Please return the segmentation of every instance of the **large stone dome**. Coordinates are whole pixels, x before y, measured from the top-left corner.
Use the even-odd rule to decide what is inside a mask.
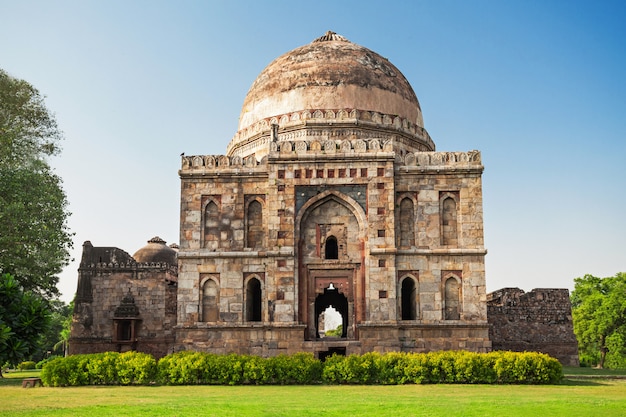
[[[359,112],[371,112],[397,120],[407,129],[423,131],[423,121],[419,102],[410,84],[400,71],[385,58],[365,47],[355,44],[332,32],[328,31],[325,35],[304,46],[295,49],[277,58],[262,71],[250,88],[244,101],[239,120],[238,132],[229,145],[229,153],[244,156],[250,152],[241,152],[242,146],[258,136],[260,131],[269,129],[273,123],[285,126],[284,122],[316,117],[315,112],[339,118],[338,114],[355,114]]]
[[[133,256],[136,262],[143,263],[166,263],[170,265],[177,265],[177,251],[173,248],[167,246],[165,241],[158,237],[154,237],[148,241],[147,245],[137,251]]]

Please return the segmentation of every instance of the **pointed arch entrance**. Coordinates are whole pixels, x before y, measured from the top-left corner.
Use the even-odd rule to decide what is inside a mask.
[[[348,299],[331,283],[328,288],[324,288],[324,293],[317,296],[315,302],[315,316],[317,317],[316,324],[316,338],[321,338],[320,327],[320,317],[330,306],[338,312],[341,317],[341,334],[338,336],[346,339],[348,326]]]
[[[305,336],[306,340],[316,340],[320,338],[319,316],[329,306],[333,307],[342,315],[342,338],[351,339],[358,339],[357,324],[363,320],[365,308],[365,282],[364,259],[365,237],[365,211],[356,201],[344,194],[334,191],[324,191],[308,200],[299,211],[296,217],[297,254],[296,258],[298,265],[298,320],[306,325]]]

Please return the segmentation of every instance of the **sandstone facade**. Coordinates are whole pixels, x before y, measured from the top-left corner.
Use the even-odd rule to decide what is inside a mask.
[[[243,353],[267,356],[307,351],[323,358],[328,354],[400,351],[422,352],[446,349],[462,349],[483,352],[491,350],[485,279],[482,194],[482,164],[480,152],[438,152],[423,125],[421,107],[408,81],[392,63],[374,52],[331,32],[278,58],[262,71],[245,98],[238,130],[223,155],[181,156],[180,245],[176,261],[162,260],[164,242],[156,240],[131,257],[120,249],[84,247],[71,340],[72,352],[136,349],[162,356],[168,352],[191,349],[220,353]],[[332,308],[341,326],[338,336],[326,336]]]
[[[135,350],[150,353],[159,358],[172,352],[175,335],[174,330],[176,323],[176,291],[177,269],[175,252],[170,249],[170,261],[153,262],[149,259],[145,262],[139,262],[123,250],[113,247],[95,247],[89,242],[85,242],[79,271],[78,286],[75,302],[70,342],[70,354],[94,353],[98,352]],[[164,241],[161,245],[165,248]]]
[[[456,349],[489,350],[484,261],[481,176],[483,169],[479,152],[439,152],[423,126],[421,110],[413,90],[397,68],[377,54],[332,33],[278,58],[261,73],[248,93],[241,113],[239,129],[224,155],[183,156],[181,171],[181,226],[178,287],[178,318],[175,349],[198,349],[227,354],[231,351],[268,355],[309,351],[322,355],[331,350],[354,354],[369,351]],[[324,338],[319,319],[330,305],[341,313],[342,337]]]

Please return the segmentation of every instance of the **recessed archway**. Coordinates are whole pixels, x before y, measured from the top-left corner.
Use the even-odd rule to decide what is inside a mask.
[[[331,284],[329,287],[324,289],[324,293],[317,296],[315,302],[315,319],[316,337],[320,339],[320,323],[319,318],[321,314],[325,312],[328,307],[333,307],[341,316],[342,321],[341,324],[341,334],[337,337],[346,338],[348,326],[348,299],[342,294]]]

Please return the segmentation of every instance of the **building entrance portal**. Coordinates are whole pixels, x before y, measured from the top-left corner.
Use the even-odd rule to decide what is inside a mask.
[[[346,338],[348,326],[348,301],[346,297],[337,290],[331,282],[328,288],[324,288],[324,293],[317,296],[315,302],[315,313],[316,321],[315,325],[316,333],[316,338],[320,338],[320,317],[322,317],[322,313],[324,313],[324,321],[328,320],[329,318],[325,316],[328,307],[333,307],[338,312],[341,317],[341,333],[337,337]]]
[[[354,329],[356,324],[353,278],[356,271],[345,264],[339,269],[313,269],[308,271],[307,296],[306,311],[303,312],[307,325],[307,340],[318,340],[326,336],[325,331],[330,330],[326,325],[327,314],[331,321],[340,314],[341,318],[335,327],[341,326],[341,334],[332,336],[349,339],[354,339],[356,335]],[[334,310],[332,313],[326,310]]]

